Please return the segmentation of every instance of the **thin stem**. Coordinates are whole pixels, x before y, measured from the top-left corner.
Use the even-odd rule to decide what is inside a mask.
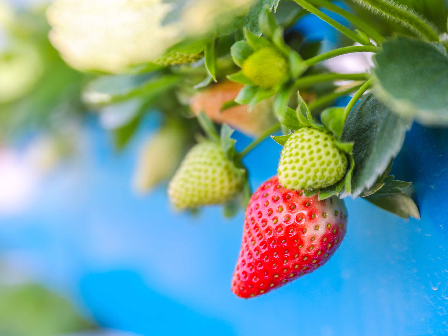
[[[366,81],[361,87],[355,94],[352,99],[351,99],[344,112],[343,119],[344,123],[353,108],[357,102],[370,86],[372,83],[372,79],[369,79],[371,80]]]
[[[246,155],[259,144],[265,139],[273,133],[281,128],[281,124],[280,123],[276,123],[257,138],[250,144],[240,153],[240,157],[242,158]]]
[[[347,95],[355,91],[359,90],[362,86],[362,84],[358,85],[357,85],[329,94],[322,97],[309,104],[309,108],[310,110],[314,110],[321,107],[333,102],[334,101],[339,98]]]
[[[373,27],[348,11],[338,6],[327,0],[307,0],[311,3],[317,6],[320,6],[329,10],[343,17],[357,27],[362,31],[371,37],[378,45],[382,43],[385,38]]]
[[[360,52],[377,52],[381,49],[380,48],[373,46],[348,46],[350,47],[345,47],[333,50],[319,55],[309,59],[305,61],[306,65],[309,67],[314,65],[322,61],[342,55],[351,53]]]
[[[378,12],[388,18],[392,20],[396,21],[409,28],[431,42],[439,42],[439,36],[425,20],[404,6],[395,4],[391,1],[387,0],[357,0],[357,2],[376,12]]]
[[[370,43],[367,43],[363,38],[352,31],[346,27],[339,23],[322,12],[315,7],[311,5],[305,0],[293,0],[305,9],[312,13],[332,26],[351,39],[363,45],[370,45]]]
[[[366,80],[370,79],[370,74],[367,73],[353,74],[329,73],[325,73],[323,74],[313,75],[305,77],[299,79],[294,83],[294,87],[296,90],[306,88],[313,85],[321,83],[330,81],[343,80]]]

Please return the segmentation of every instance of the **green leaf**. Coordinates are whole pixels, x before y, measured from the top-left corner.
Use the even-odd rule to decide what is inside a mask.
[[[299,91],[298,94],[298,105],[297,110],[299,115],[299,110],[301,115],[306,116],[309,121],[313,121],[312,115],[310,110],[308,106],[302,97],[301,96]]]
[[[256,94],[252,99],[250,102],[250,109],[252,109],[255,105],[264,100],[271,97],[272,96],[276,93],[274,90],[267,90],[259,88]]]
[[[373,186],[377,179],[388,167],[390,162],[398,153],[401,149],[405,136],[407,130],[410,125],[409,121],[392,112],[382,103],[376,99],[374,95],[371,93],[363,97],[351,112],[346,121],[341,139],[345,142],[353,142],[353,156],[355,164],[352,180],[352,196],[357,197],[365,190]]]
[[[303,126],[298,120],[296,111],[290,108],[287,108],[286,111],[284,118],[281,122],[283,126],[290,130],[297,130],[303,127]]]
[[[239,92],[239,93],[237,97],[235,99],[236,102],[240,104],[249,104],[256,95],[257,94],[259,89],[257,86],[247,85]]]
[[[287,57],[289,57],[289,54],[292,49],[287,45],[286,44],[284,40],[284,32],[282,28],[280,27],[278,28],[277,28],[273,35],[272,40],[272,41],[279,51],[280,51]]]
[[[221,106],[221,107],[220,111],[224,111],[240,105],[241,104],[239,104],[233,100],[231,100],[226,102]]]
[[[278,120],[281,122],[284,118],[289,102],[292,92],[294,87],[291,85],[285,87],[279,92],[275,98],[274,103],[274,112]]]
[[[377,95],[384,101],[396,112],[407,117],[414,117],[424,124],[435,125],[448,124],[448,56],[440,50],[440,46],[408,38],[401,37],[384,43],[383,48],[375,57],[377,66],[373,71],[376,80],[377,90]]]
[[[202,39],[197,40],[193,39],[195,40],[186,40],[179,43],[171,47],[166,51],[168,52],[175,51],[180,52],[186,54],[197,54],[201,52],[206,48],[207,42],[206,40]]]
[[[249,204],[252,193],[251,188],[249,183],[247,171],[246,172],[246,178],[243,185],[242,192],[242,206],[245,208],[243,209],[247,208],[248,204]]]
[[[228,79],[232,81],[247,85],[254,85],[251,80],[246,77],[241,70],[238,72],[227,76]]]
[[[206,87],[211,83],[213,79],[211,75],[207,73],[207,77],[202,81],[193,87],[197,90],[200,89],[201,89]]]
[[[206,68],[211,77],[216,81],[216,58],[215,45],[215,41],[213,38],[213,40],[207,43],[205,49],[205,55],[204,53],[205,58],[205,62]]]
[[[377,206],[402,218],[408,219],[409,217],[413,217],[420,220],[420,214],[417,206],[410,196],[401,191],[401,188],[404,188],[410,185],[410,183],[401,181],[395,181],[393,176],[389,176],[385,181],[385,185],[376,193],[364,198],[368,201]]]
[[[288,135],[275,136],[271,136],[272,139],[279,144],[279,145],[284,146],[289,138],[290,138],[292,134],[286,134]]]
[[[341,138],[344,125],[343,117],[345,109],[340,107],[332,107],[323,111],[321,115],[321,120],[324,126],[329,130],[335,135],[337,139]]]
[[[254,51],[256,51],[262,48],[268,47],[272,47],[272,43],[266,39],[253,34],[245,28],[244,33],[247,42]]]
[[[259,19],[259,24],[261,31],[263,35],[270,39],[272,39],[274,33],[279,27],[277,22],[269,7],[270,6],[265,5],[262,10]]]
[[[223,214],[225,218],[230,219],[236,216],[240,208],[241,202],[239,198],[241,197],[235,197],[226,203],[225,203],[223,207]]]
[[[150,78],[146,75],[135,76],[123,75],[115,76],[102,76],[90,82],[82,94],[83,101],[87,104],[99,107],[126,101],[139,97],[146,98],[150,96],[156,96],[170,89],[180,82],[181,77],[173,75],[167,75]]]
[[[256,35],[260,36],[262,32],[259,25],[259,18],[262,10],[265,6],[271,11],[275,12],[280,1],[281,0],[256,0],[255,2],[248,11],[244,19],[244,25],[247,30]]]
[[[361,197],[366,197],[371,195],[375,193],[384,186],[384,182],[385,180],[388,176],[391,170],[392,166],[393,160],[391,160],[387,169],[385,170],[383,174],[378,177],[376,182],[373,185],[373,186],[368,189],[364,190],[360,196]]]
[[[123,126],[112,131],[113,141],[115,149],[120,151],[127,145],[132,138],[139,126],[142,119],[142,114],[138,113],[129,123]]]
[[[235,43],[234,43],[231,48],[231,55],[233,60],[235,64],[241,67],[245,60],[254,52],[251,46],[245,41],[239,41]]]
[[[201,112],[197,117],[199,123],[204,131],[210,139],[215,141],[219,141],[220,137],[218,135],[216,128],[214,124],[207,116],[204,112]]]
[[[308,68],[306,64],[303,60],[301,56],[295,51],[291,49],[288,53],[288,57],[289,61],[290,71],[293,78],[297,78],[301,76]]]
[[[224,152],[228,160],[232,161],[233,162],[236,156],[235,146],[236,140],[231,138],[231,137],[233,133],[235,131],[226,124],[223,124],[221,128],[221,145]]]

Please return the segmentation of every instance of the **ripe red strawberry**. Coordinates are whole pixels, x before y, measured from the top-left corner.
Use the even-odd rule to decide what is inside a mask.
[[[334,196],[323,201],[319,201],[317,196],[307,197],[300,191],[289,190],[280,185],[277,177],[273,177],[264,183],[253,195],[247,208],[244,229],[242,247],[232,282],[232,291],[241,298],[248,298],[257,296],[277,288],[303,275],[310,273],[327,262],[340,245],[346,233],[346,227],[347,213],[343,201]]]

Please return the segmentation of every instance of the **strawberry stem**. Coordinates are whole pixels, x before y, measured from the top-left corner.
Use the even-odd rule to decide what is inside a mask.
[[[346,107],[344,114],[342,118],[343,122],[344,123],[353,108],[361,97],[367,90],[371,85],[373,80],[374,79],[369,79],[371,80],[366,81],[361,87],[355,94]]]
[[[329,81],[344,80],[366,80],[370,79],[370,74],[366,73],[349,74],[333,73],[325,73],[323,74],[313,75],[305,77],[299,79],[294,83],[294,87],[296,90],[306,88],[313,85]]]
[[[310,4],[305,0],[293,0],[298,4],[310,12],[329,24],[354,41],[359,43],[362,45],[371,45],[371,43],[366,41],[359,35],[358,35],[343,25],[339,23]]]
[[[348,46],[350,47],[345,47],[337,49],[327,52],[306,60],[305,63],[308,67],[310,67],[322,61],[346,54],[358,52],[377,52],[382,49],[378,48],[380,47],[370,46]]]
[[[357,27],[369,36],[375,41],[377,45],[380,45],[385,38],[373,27],[353,14],[346,10],[338,6],[327,0],[307,0],[313,5],[322,7],[335,13],[339,15],[347,20]]]
[[[240,158],[242,158],[246,155],[259,144],[265,139],[273,133],[280,129],[281,127],[281,123],[277,123],[272,126],[272,127],[268,129],[258,137],[250,144],[240,153]]]
[[[332,102],[341,97],[348,95],[348,94],[358,90],[362,87],[362,84],[358,85],[357,85],[342,89],[343,90],[337,91],[319,98],[309,104],[309,106],[310,110],[314,110],[318,108],[326,105]]]

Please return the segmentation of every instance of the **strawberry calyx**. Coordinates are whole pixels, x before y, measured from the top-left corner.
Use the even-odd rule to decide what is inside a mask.
[[[202,112],[197,117],[200,124],[206,135],[207,139],[199,139],[200,142],[205,141],[212,141],[220,145],[228,162],[233,166],[234,170],[238,174],[238,178],[242,180],[242,182],[238,191],[233,198],[230,199],[224,204],[223,211],[225,217],[230,218],[234,216],[242,206],[242,209],[246,207],[252,194],[251,191],[248,180],[248,171],[242,162],[240,154],[235,149],[236,140],[231,137],[234,131],[233,129],[226,124],[222,124],[219,134],[213,122],[208,118],[206,114]]]
[[[272,96],[281,91],[284,86],[286,86],[305,72],[308,68],[305,62],[299,54],[285,43],[283,36],[283,30],[278,24],[273,15],[266,6],[260,15],[259,22],[263,37],[255,35],[245,28],[244,32],[245,40],[236,42],[231,48],[231,55],[235,64],[239,66],[242,70],[229,76],[228,79],[245,85],[236,99],[235,102],[239,104],[248,104],[252,107],[259,102]]]
[[[345,195],[351,194],[351,182],[353,171],[355,164],[353,157],[353,143],[341,141],[341,137],[343,126],[343,108],[333,108],[325,110],[321,116],[322,125],[314,120],[306,103],[298,93],[298,108],[294,110],[288,107],[284,116],[283,120],[279,120],[285,128],[293,132],[280,136],[272,136],[273,140],[285,147],[280,160],[279,171],[279,177],[286,186],[292,189],[303,189],[306,196],[311,196],[318,195],[319,200],[323,200],[332,196],[344,194]],[[311,154],[311,161],[315,159],[314,150],[321,151],[323,148],[322,154],[317,156],[320,161],[322,168],[318,164],[316,171],[320,171],[321,179],[317,181],[316,173],[311,171],[316,164],[314,161],[309,169],[305,166],[304,174],[298,176],[303,180],[307,180],[307,184],[300,185],[298,180],[293,181],[286,179],[289,177],[287,169],[290,169],[287,164],[290,157],[285,157],[292,154],[286,147],[290,139],[295,142],[292,150],[295,154],[304,147],[297,149],[297,142],[306,141],[310,150],[306,150],[300,153],[302,158],[307,158]],[[323,142],[326,148],[314,147]],[[333,165],[333,161],[328,160],[325,168],[325,160],[332,158],[337,165]],[[312,145],[308,142],[315,140]],[[304,138],[301,133],[306,133]],[[298,168],[303,170],[303,166]],[[313,175],[307,177],[306,174]],[[315,181],[310,181],[314,177]],[[326,152],[327,158],[323,153]]]

